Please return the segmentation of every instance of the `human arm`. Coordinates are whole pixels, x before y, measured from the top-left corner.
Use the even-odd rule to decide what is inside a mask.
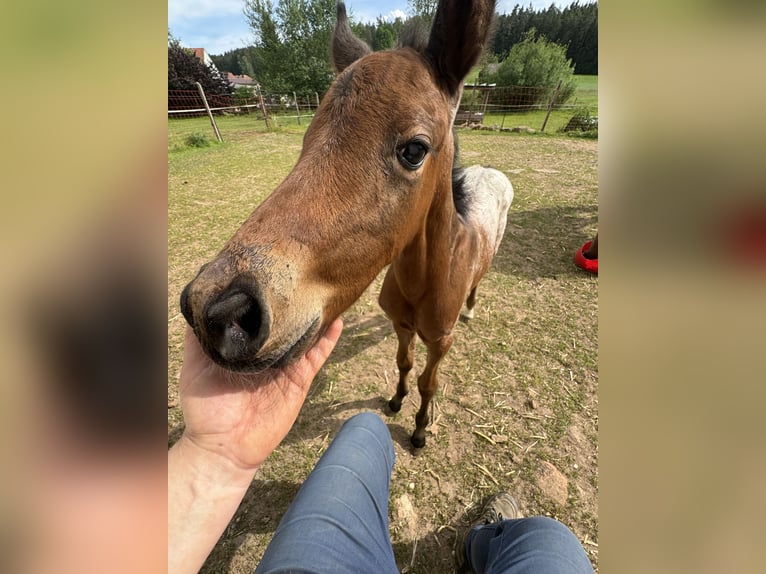
[[[204,354],[190,328],[186,332],[184,360],[181,372],[179,393],[186,426],[184,433],[168,453],[168,571],[172,574],[184,574],[198,571],[234,514],[252,480],[256,470],[283,439],[295,421],[314,377],[329,356],[341,333],[343,323],[337,319],[314,346],[295,363],[281,369],[272,369],[256,374],[234,374],[218,367]]]

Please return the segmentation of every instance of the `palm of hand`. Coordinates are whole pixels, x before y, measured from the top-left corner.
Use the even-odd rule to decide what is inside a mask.
[[[187,327],[183,365],[180,380],[180,398],[186,425],[185,435],[199,447],[218,454],[243,469],[253,469],[260,465],[286,435],[297,417],[314,377],[332,351],[342,329],[341,320],[336,320],[318,342],[295,363],[283,369],[271,369],[255,374],[232,373],[217,366],[205,355],[191,329]]]

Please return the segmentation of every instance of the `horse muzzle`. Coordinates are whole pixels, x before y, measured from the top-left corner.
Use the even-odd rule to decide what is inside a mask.
[[[219,365],[229,370],[255,372],[271,367],[282,367],[299,358],[316,339],[322,327],[322,302],[301,294],[305,291],[291,281],[284,281],[285,273],[278,272],[279,263],[271,261],[265,271],[263,266],[246,268],[239,262],[224,256],[202,267],[199,273],[183,290],[180,300],[182,314],[193,329],[204,351]]]
[[[182,312],[187,321],[192,327],[206,352],[219,364],[228,368],[239,368],[252,362],[269,337],[271,326],[271,314],[257,283],[239,276],[225,288],[199,305],[193,305],[196,279],[188,284],[182,292],[180,302]],[[200,310],[195,313],[195,307]]]

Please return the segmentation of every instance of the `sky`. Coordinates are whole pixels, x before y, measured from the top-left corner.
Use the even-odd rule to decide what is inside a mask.
[[[244,0],[168,0],[168,26],[173,36],[180,40],[183,46],[196,48],[201,47],[209,54],[220,55],[226,51],[247,46],[252,43],[252,34],[243,13]],[[406,17],[408,10],[408,0],[346,0],[346,5],[355,21],[372,22],[379,16],[391,19],[401,16]],[[527,5],[531,4],[535,9],[545,8],[553,4],[562,7],[569,5],[573,0],[565,1],[555,0],[498,0],[498,12],[505,13],[510,12],[516,4]]]

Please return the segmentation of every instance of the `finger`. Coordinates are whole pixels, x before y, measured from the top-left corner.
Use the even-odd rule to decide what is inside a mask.
[[[334,348],[340,336],[343,325],[341,319],[336,319],[328,328],[322,336],[305,354],[298,362],[286,368],[284,372],[291,380],[307,390],[313,379],[325,362]]]
[[[187,324],[185,328],[185,332],[184,345],[186,349],[188,349],[195,345],[199,347],[199,343],[194,332],[192,328]]]
[[[314,375],[320,369],[331,353],[340,337],[343,327],[343,321],[338,317],[327,329],[324,334],[316,344],[306,353],[306,357],[315,371]]]
[[[203,352],[199,342],[191,327],[187,325],[185,331],[184,343],[183,364],[185,364],[190,360],[195,361]]]
[[[196,376],[204,369],[212,364],[212,361],[204,352],[192,328],[187,325],[185,333],[184,344],[183,361],[181,371],[181,382],[191,376]]]
[[[328,327],[323,336],[323,339],[328,339],[332,344],[333,349],[339,338],[342,332],[343,326],[343,322],[341,318],[336,318]],[[330,352],[333,351],[331,347]],[[329,357],[329,351],[328,354]]]

